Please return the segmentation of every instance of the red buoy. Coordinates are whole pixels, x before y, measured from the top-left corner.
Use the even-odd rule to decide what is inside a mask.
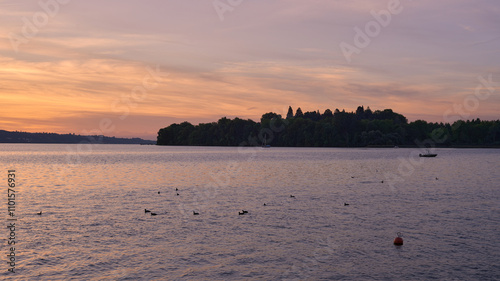
[[[394,245],[400,246],[403,245],[403,240],[401,236],[401,233],[399,232],[396,234],[399,236],[394,239]]]

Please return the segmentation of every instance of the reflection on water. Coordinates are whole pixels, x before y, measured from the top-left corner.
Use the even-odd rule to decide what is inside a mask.
[[[483,279],[500,279],[499,254],[500,193],[499,150],[481,149],[437,149],[438,157],[429,159],[413,159],[412,149],[256,148],[174,147],[120,145],[95,145],[84,150],[74,145],[7,145],[1,147],[0,162],[4,171],[15,168],[18,181],[18,239],[16,280],[96,279],[236,280],[240,279],[291,280],[344,279],[348,280]],[[405,245],[397,248],[391,243],[399,230],[404,235]],[[145,207],[159,215],[153,216],[144,212]],[[238,215],[243,208],[248,214]],[[6,269],[0,276],[9,276]],[[43,209],[43,216],[35,215]]]

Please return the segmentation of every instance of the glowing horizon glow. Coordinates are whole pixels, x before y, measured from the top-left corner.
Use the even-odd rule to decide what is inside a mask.
[[[316,1],[312,4],[297,0],[243,1],[220,19],[211,2],[173,1],[152,0],[146,5],[137,1],[39,1],[45,3],[60,3],[45,10],[37,3],[21,3],[11,0],[3,2],[0,11],[3,17],[0,34],[0,101],[3,107],[0,116],[0,129],[34,132],[81,133],[98,129],[100,120],[110,118],[115,128],[108,136],[155,138],[158,130],[175,122],[214,122],[223,117],[259,120],[261,115],[270,111],[285,115],[289,106],[307,111],[331,109],[353,111],[360,105],[376,110],[391,109],[406,116],[410,121],[420,119],[432,122],[446,122],[446,113],[469,101],[466,117],[450,116],[456,119],[499,119],[500,97],[500,51],[500,38],[497,32],[500,7],[494,0],[424,1],[399,0],[402,12],[391,16],[391,20],[369,44],[352,55],[350,64],[338,46],[343,42],[354,45],[355,27],[362,29],[373,19],[372,11],[379,12],[396,0]],[[493,82],[493,93],[476,105],[466,99],[474,94],[480,76],[486,79],[490,74]],[[159,69],[158,81],[152,79],[146,92],[136,92],[153,69]],[[33,25],[37,19],[41,24],[35,30],[25,26],[27,21]],[[11,38],[22,38],[16,52]]]

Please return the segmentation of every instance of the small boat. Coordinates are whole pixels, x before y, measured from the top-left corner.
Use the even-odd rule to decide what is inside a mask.
[[[433,154],[428,151],[426,152],[428,153],[423,154],[419,154],[419,157],[436,157],[437,155],[438,154]]]
[[[419,154],[420,157],[435,157],[438,155],[436,154],[431,154],[427,153],[429,154]]]

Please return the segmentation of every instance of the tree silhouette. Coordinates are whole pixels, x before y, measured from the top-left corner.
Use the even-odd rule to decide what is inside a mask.
[[[363,106],[359,106],[356,111],[356,114],[358,117],[360,119],[364,117],[364,108]]]
[[[293,110],[291,106],[289,106],[288,111],[286,116],[286,120],[287,119],[293,118]]]
[[[109,137],[101,135],[77,135],[73,133],[67,134],[45,133],[32,133],[16,131],[12,132],[3,130],[0,130],[0,143],[88,143],[97,144],[101,143],[106,144],[153,144],[154,142],[137,138],[123,138]]]
[[[286,119],[282,119],[281,115],[271,112],[263,114],[259,124],[251,120],[221,118],[216,122],[193,125],[188,122],[173,124],[159,130],[157,144],[162,145],[203,145],[236,146],[241,145],[260,146],[265,135],[268,144],[275,146],[382,146],[406,145],[413,146],[426,140],[432,139],[440,146],[500,146],[500,120],[494,121],[484,121],[477,119],[469,121],[457,121],[453,124],[431,123],[421,120],[408,123],[406,117],[389,109],[379,110],[372,112],[370,108],[358,107],[355,112],[348,112],[344,110],[335,109],[334,114],[329,108],[321,115],[318,110],[303,113],[300,107],[296,110],[295,119],[291,117],[293,112],[290,105]]]
[[[326,109],[323,114],[322,117],[323,119],[333,117],[333,113],[330,109]]]
[[[300,107],[298,108],[297,109],[295,115],[296,118],[300,118],[304,116],[304,115]]]

